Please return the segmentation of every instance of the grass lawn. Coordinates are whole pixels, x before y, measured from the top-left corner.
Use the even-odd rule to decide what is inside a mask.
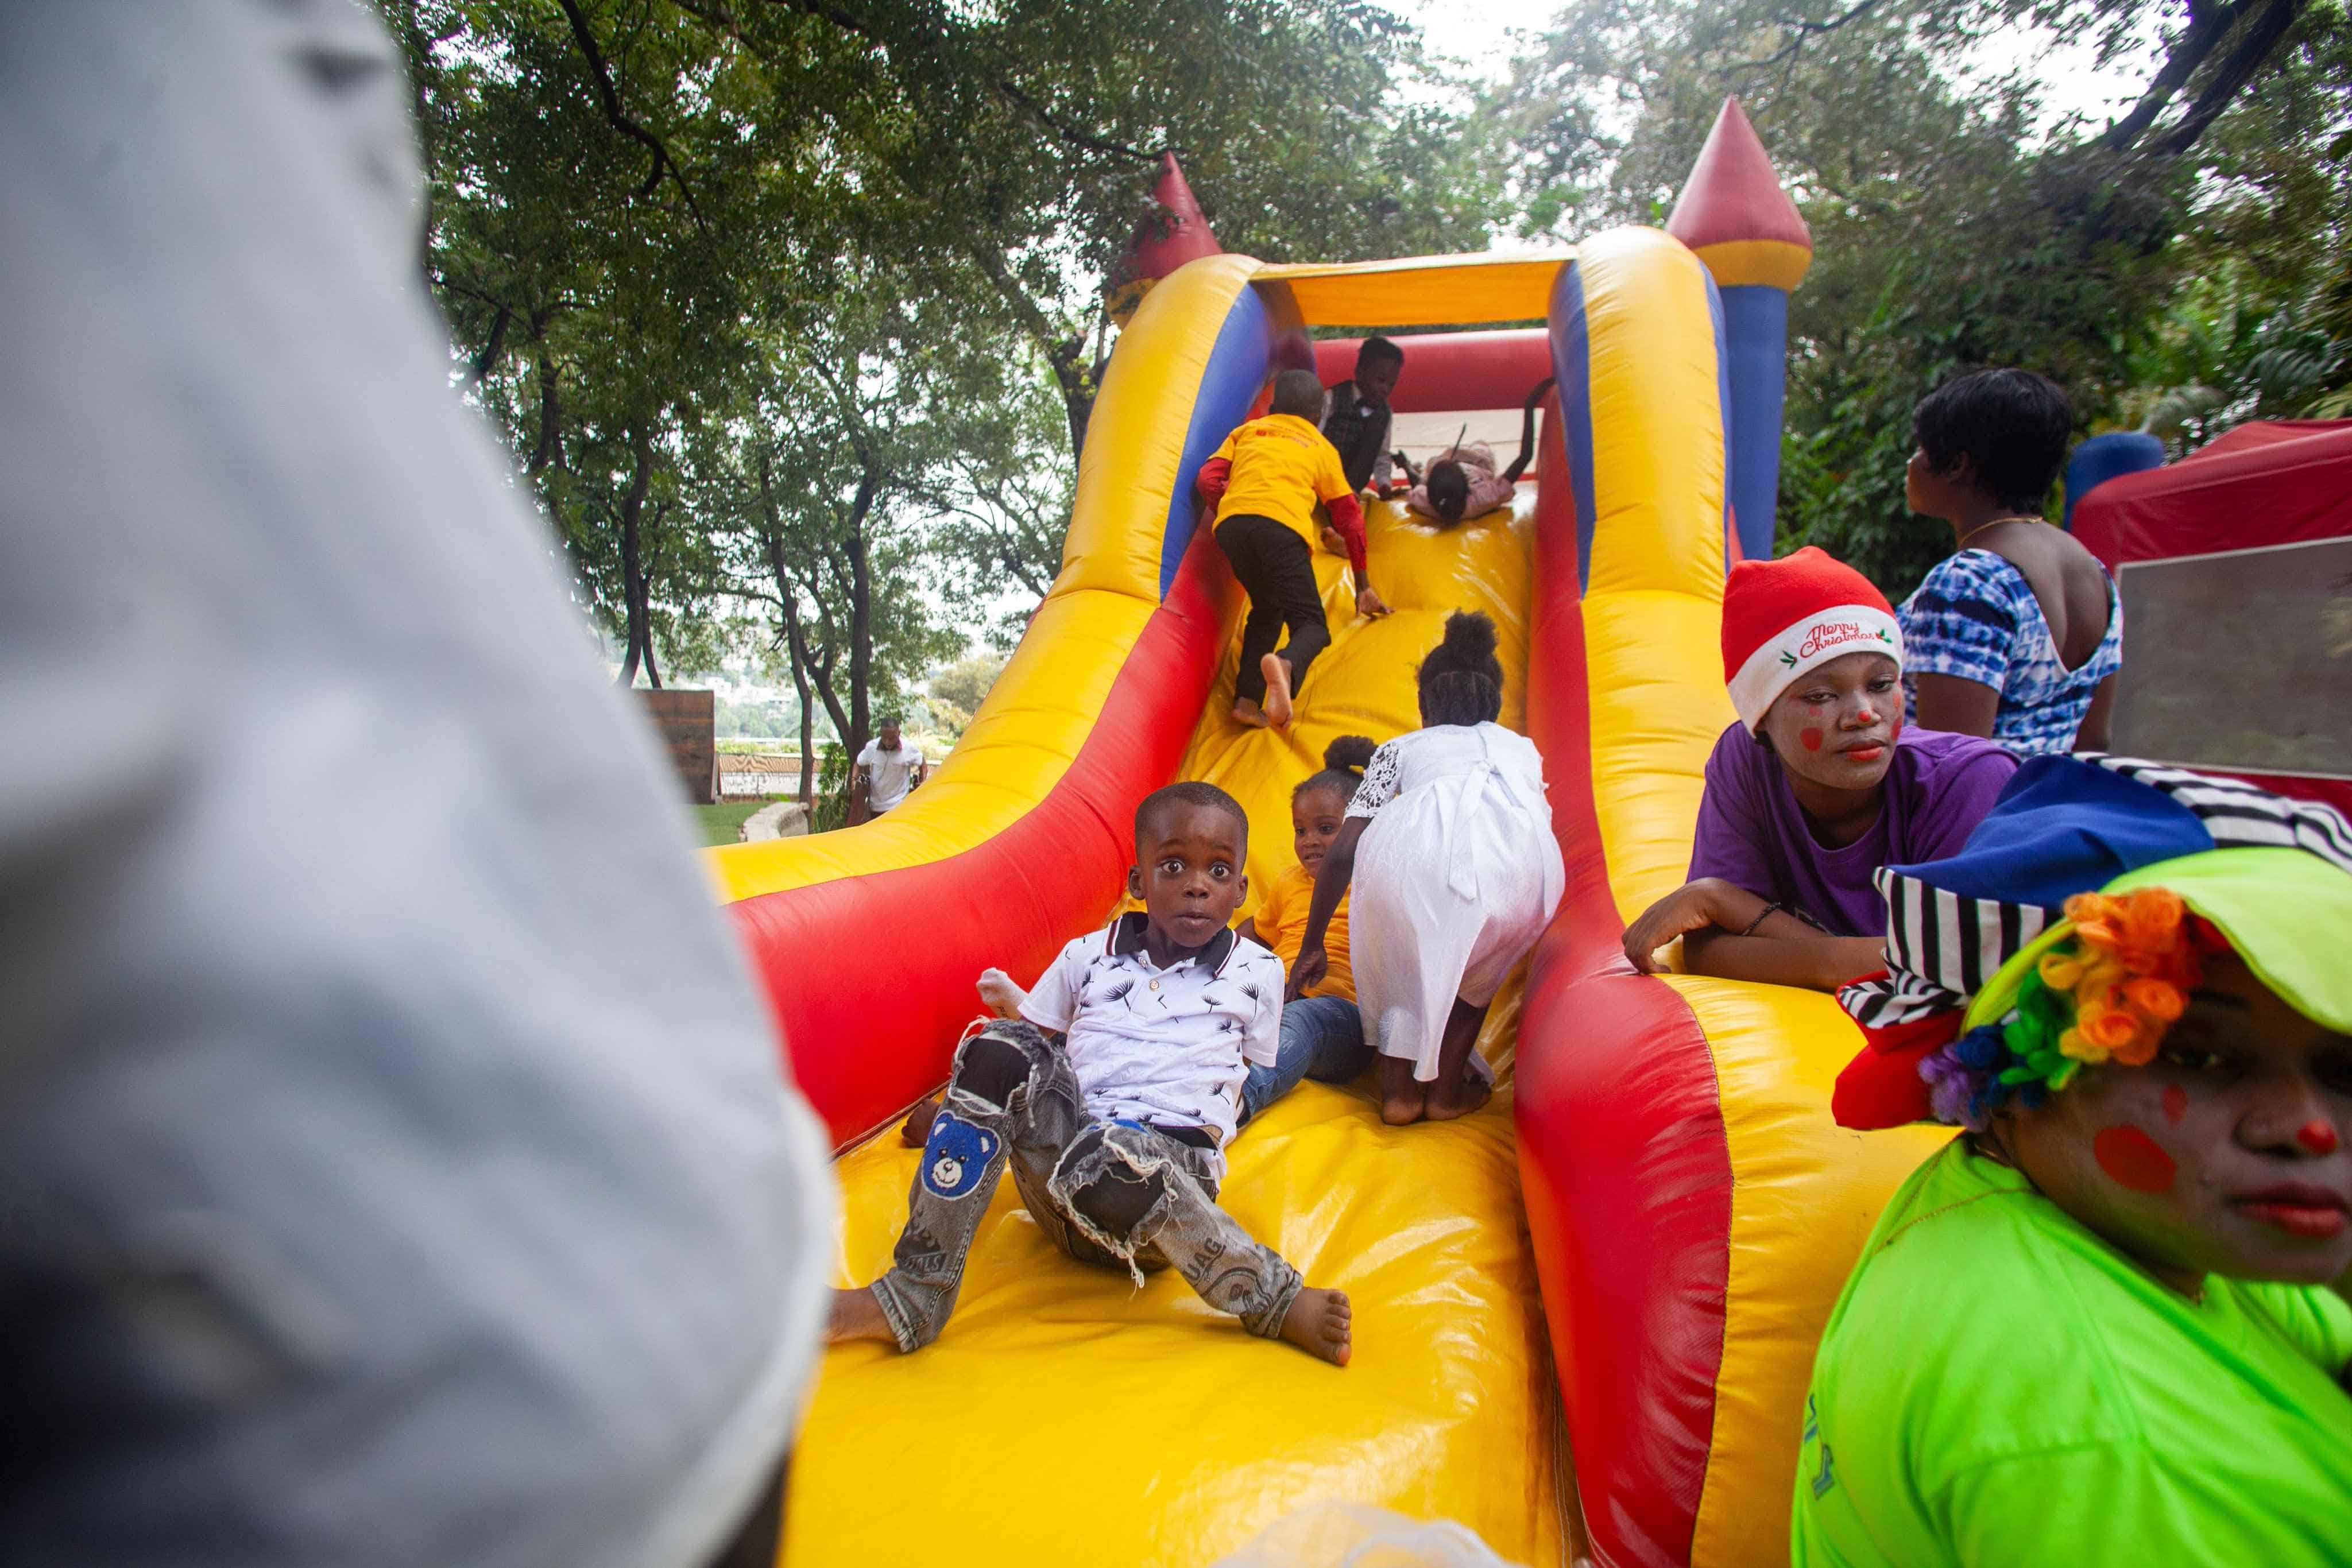
[[[690,808],[700,823],[706,845],[716,846],[738,842],[742,822],[768,802],[760,800],[729,802]]]

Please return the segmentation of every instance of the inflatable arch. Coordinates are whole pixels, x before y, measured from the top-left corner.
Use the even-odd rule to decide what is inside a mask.
[[[1121,337],[1092,421],[1062,572],[962,743],[906,806],[856,831],[714,851],[717,881],[774,1006],[793,1071],[843,1147],[842,1284],[886,1268],[917,1154],[870,1134],[940,1082],[986,966],[1024,980],[1119,902],[1136,801],[1174,777],[1213,779],[1249,809],[1254,883],[1289,854],[1287,793],[1338,733],[1391,736],[1415,725],[1412,670],[1456,607],[1495,616],[1507,677],[1505,719],[1540,743],[1571,888],[1525,980],[1497,1000],[1484,1046],[1505,1080],[1493,1107],[1458,1123],[1388,1130],[1362,1093],[1307,1083],[1234,1145],[1224,1204],[1260,1238],[1355,1300],[1357,1355],[1345,1371],[1248,1337],[1163,1274],[1142,1289],[1055,1254],[1004,1186],[980,1236],[954,1322],[919,1355],[860,1345],[830,1353],[793,1469],[786,1561],[1209,1564],[1301,1505],[1334,1497],[1463,1521],[1512,1562],[1727,1564],[1784,1561],[1802,1396],[1819,1329],[1877,1210],[1932,1140],[1834,1129],[1827,1092],[1854,1039],[1829,997],[1680,976],[1638,977],[1619,953],[1624,921],[1682,880],[1707,749],[1731,716],[1717,653],[1738,411],[1759,397],[1735,385],[1719,281],[1695,248],[1660,231],[1601,234],[1568,255],[1486,255],[1317,267],[1204,256],[1152,286]],[[1228,721],[1240,595],[1191,504],[1193,474],[1279,368],[1313,363],[1308,327],[1389,329],[1496,328],[1411,338],[1400,409],[1510,408],[1553,374],[1539,456],[1513,511],[1443,532],[1371,507],[1370,570],[1397,613],[1353,622],[1335,559],[1321,562],[1336,640],[1307,682],[1293,732],[1240,731]]]

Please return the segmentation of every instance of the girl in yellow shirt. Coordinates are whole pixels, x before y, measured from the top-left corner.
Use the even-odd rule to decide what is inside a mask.
[[[1274,1067],[1250,1066],[1239,1119],[1243,1124],[1307,1078],[1340,1083],[1357,1077],[1370,1064],[1371,1053],[1364,1040],[1349,959],[1347,927],[1348,905],[1343,898],[1328,928],[1324,947],[1330,962],[1323,978],[1284,1004],[1277,1061]],[[1333,741],[1325,753],[1323,769],[1296,787],[1292,805],[1296,862],[1276,876],[1257,912],[1239,926],[1239,934],[1269,948],[1282,960],[1286,974],[1298,956],[1320,864],[1376,747],[1369,737],[1349,735]]]

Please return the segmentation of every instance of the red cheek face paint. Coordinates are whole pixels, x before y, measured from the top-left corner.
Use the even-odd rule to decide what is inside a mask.
[[[2136,1192],[2157,1195],[2170,1191],[2177,1176],[2176,1162],[2151,1138],[2137,1127],[2112,1126],[2100,1131],[2094,1139],[2094,1155],[2102,1170],[2119,1185]]]
[[[2184,1089],[2178,1084],[2166,1086],[2162,1097],[2162,1112],[2168,1123],[2177,1125],[2185,1119],[2188,1107],[2188,1097]]]
[[[1824,741],[1824,732],[1819,728],[1809,727],[1802,730],[1800,737],[1801,742],[1809,752],[1820,752]]]
[[[2331,1123],[2315,1118],[2298,1129],[2295,1138],[2298,1145],[2313,1155],[2323,1156],[2334,1153],[2339,1145],[2338,1134]]]

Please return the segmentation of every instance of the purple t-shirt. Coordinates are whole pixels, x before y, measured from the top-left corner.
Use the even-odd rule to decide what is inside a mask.
[[[1987,738],[1908,728],[1897,737],[1879,817],[1863,836],[1845,848],[1827,849],[1815,839],[1776,756],[1736,721],[1723,733],[1707,764],[1688,878],[1717,877],[1813,918],[1833,936],[1876,936],[1885,931],[1885,908],[1871,880],[1879,866],[1935,861],[1957,852],[2020,764],[2015,757]]]

